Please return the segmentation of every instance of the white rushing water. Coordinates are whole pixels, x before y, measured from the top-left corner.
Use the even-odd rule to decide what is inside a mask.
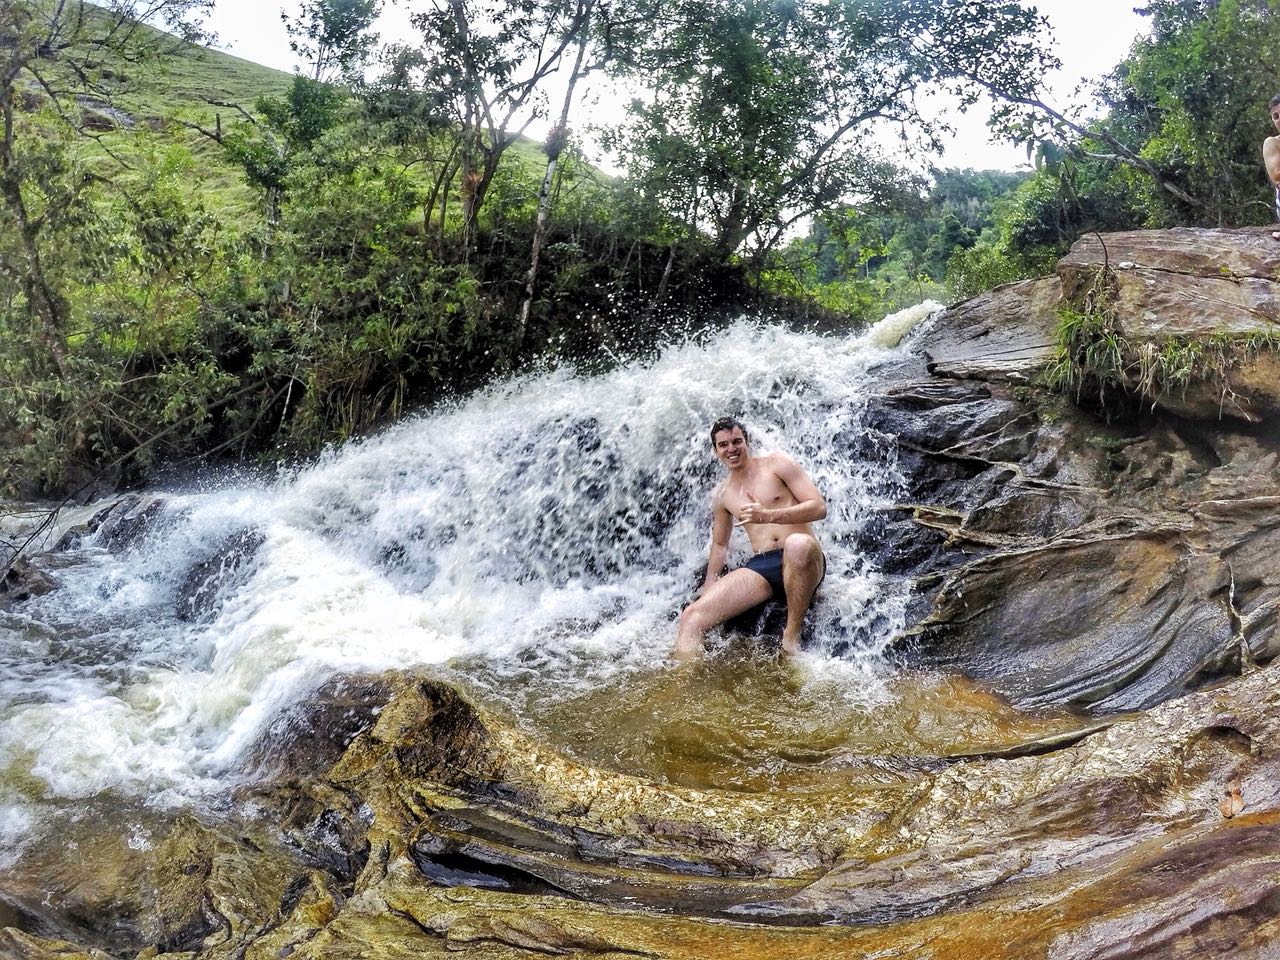
[[[589,378],[562,370],[494,386],[454,408],[418,417],[366,442],[349,445],[274,483],[179,491],[165,496],[162,516],[141,539],[114,553],[88,541],[58,573],[61,589],[17,607],[0,624],[0,842],[11,848],[29,832],[36,803],[84,799],[108,791],[162,805],[187,802],[225,789],[225,777],[282,706],[295,702],[335,674],[439,663],[483,663],[487,677],[524,675],[574,688],[609,683],[621,671],[657,668],[671,650],[675,614],[688,599],[707,552],[710,495],[719,470],[709,449],[708,424],[728,412],[748,422],[756,450],[786,449],[805,467],[828,499],[830,514],[819,530],[828,554],[828,574],[813,612],[811,658],[826,676],[843,667],[855,675],[901,625],[903,598],[855,548],[859,531],[895,492],[894,465],[876,452],[862,425],[868,370],[937,305],[925,305],[891,316],[861,336],[841,340],[741,322],[704,343],[671,347],[657,360]],[[186,623],[176,615],[183,580],[238,533],[259,534],[262,544],[205,615]],[[735,534],[736,561],[746,555],[745,536]]]

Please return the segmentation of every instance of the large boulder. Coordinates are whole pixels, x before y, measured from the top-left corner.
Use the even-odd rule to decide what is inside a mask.
[[[1085,235],[1058,264],[1055,276],[1006,285],[955,306],[927,337],[923,349],[930,374],[969,380],[1028,382],[1060,362],[1058,374],[1085,392],[1116,388],[1155,406],[1189,417],[1215,420],[1231,418],[1257,422],[1280,411],[1280,245],[1263,229],[1183,229]]]
[[[1056,276],[1005,285],[960,304],[950,311],[945,322],[932,329],[925,351],[930,374],[961,379],[1028,381],[1055,356],[1061,286]]]
[[[1090,318],[1073,358],[1083,362],[1085,376],[1095,373],[1145,397],[1148,402],[1189,417],[1209,419],[1236,418],[1255,423],[1280,412],[1280,245],[1264,229],[1222,230],[1184,228],[1170,231],[1147,231],[1085,236],[1057,266],[1064,306]],[[1109,336],[1119,350],[1103,370],[1091,370],[1083,357],[1089,343]]]
[[[1280,552],[1272,515],[1280,501],[1280,473],[1273,444],[1248,422],[1280,411],[1280,369],[1271,345],[1277,315],[1273,275],[1280,266],[1280,246],[1264,231],[1181,230],[1094,236],[1078,241],[1053,278],[1003,287],[945,312],[919,340],[923,370],[899,369],[870,404],[874,427],[895,439],[908,500],[897,507],[894,548],[880,550],[889,571],[916,578],[912,625],[898,645],[903,660],[963,671],[1023,705],[1071,704],[1101,713],[1150,707],[1280,654]],[[1115,334],[1128,352],[1103,385],[1100,371],[1077,368],[1074,389],[1060,395],[1044,385],[1049,367],[1074,363],[1080,340],[1056,342],[1074,327],[1052,319],[1085,310],[1098,319],[1097,329],[1075,322],[1075,336]],[[1173,383],[1140,357],[1153,357],[1201,357]]]
[[[49,592],[57,587],[56,579],[24,557],[18,557],[2,568],[3,574],[0,578],[0,610],[6,610],[14,604]]]

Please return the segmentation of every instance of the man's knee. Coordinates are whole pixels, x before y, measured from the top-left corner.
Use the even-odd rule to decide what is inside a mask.
[[[801,567],[817,567],[821,560],[822,555],[821,550],[815,538],[804,533],[795,533],[788,536],[784,544],[783,560],[786,564]]]
[[[714,624],[709,623],[706,614],[700,609],[699,602],[696,601],[683,609],[679,617],[679,627],[682,632],[690,630],[704,633],[710,629]]]

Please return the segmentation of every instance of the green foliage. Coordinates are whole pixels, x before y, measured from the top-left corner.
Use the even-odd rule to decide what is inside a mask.
[[[1276,91],[1274,74],[1263,66],[1280,59],[1280,4],[1275,0],[1220,0],[1210,3],[1181,0],[1151,0],[1144,11],[1152,20],[1151,35],[1136,42],[1132,53],[1116,72],[1109,98],[1143,140],[1140,148],[1204,205],[1199,209],[1187,209],[1170,198],[1162,197],[1172,218],[1218,225],[1269,222],[1273,217],[1260,170],[1259,145],[1270,129],[1267,102]]]
[[[1013,3],[972,4],[958,0],[846,0],[818,5],[717,0],[664,4],[635,0],[638,17],[650,32],[636,46],[628,73],[651,86],[651,96],[632,103],[632,120],[615,132],[614,140],[639,188],[687,231],[707,230],[722,259],[743,252],[770,251],[797,220],[845,202],[874,207],[900,196],[911,187],[874,145],[881,120],[898,124],[931,145],[945,125],[921,116],[903,90],[939,86],[953,90],[966,105],[975,101],[981,83],[997,83],[1010,90],[1029,90],[1050,64],[1036,43],[1036,13]]]
[[[322,135],[336,125],[347,100],[346,94],[337,87],[298,75],[294,79],[285,98],[261,97],[256,101],[256,107],[270,129],[281,136],[291,150],[310,149]]]
[[[1260,161],[1260,142],[1272,131],[1267,106],[1277,84],[1267,65],[1280,57],[1280,0],[1151,0],[1139,11],[1151,19],[1150,35],[1137,39],[1128,57],[1096,88],[1093,121],[1075,121],[1039,106],[1012,122],[1005,108],[1005,131],[1035,146],[1038,169],[1035,191],[1009,217],[1010,251],[1049,243],[1062,250],[1084,231],[1184,225],[1224,226],[1272,222],[1273,198]]]
[[[933,169],[933,184],[924,195],[902,196],[896,208],[869,209],[841,206],[816,216],[806,239],[789,244],[762,275],[771,291],[814,297],[822,304],[838,310],[837,303],[856,304],[871,318],[928,299],[965,298],[1004,282],[1049,272],[1053,264],[1037,254],[1009,253],[996,245],[998,213],[1009,208],[1008,194],[1026,181],[1026,174],[986,171]],[[803,258],[813,260],[815,276],[809,277]],[[788,270],[792,275],[784,281],[778,271]]]
[[[312,67],[312,80],[355,79],[368,60],[377,41],[377,35],[368,32],[380,11],[380,0],[303,0],[297,16],[292,18],[282,14],[291,39],[290,48]]]
[[[1108,391],[1137,395],[1154,406],[1162,397],[1182,391],[1194,384],[1211,384],[1226,402],[1232,397],[1231,374],[1241,363],[1265,351],[1280,351],[1280,333],[1263,330],[1245,334],[1219,333],[1208,336],[1176,336],[1135,345],[1115,328],[1108,304],[1108,276],[1101,271],[1076,305],[1063,308],[1059,314],[1056,355],[1043,375],[1047,386],[1080,399],[1086,389],[1097,389],[1099,403],[1105,405]]]
[[[1116,332],[1106,314],[1091,308],[1082,310],[1067,307],[1060,310],[1057,337],[1058,350],[1045,375],[1046,383],[1052,388],[1065,392],[1075,392],[1077,399],[1087,384],[1095,384],[1103,396],[1108,387],[1126,388],[1130,352],[1128,342]]]
[[[338,123],[347,100],[344,93],[331,85],[296,74],[284,98],[260,97],[255,105],[263,120],[242,122],[224,136],[221,142],[228,158],[242,168],[247,182],[260,190],[265,201],[269,226],[274,224],[290,173],[300,158],[313,148],[318,140]]]
[[[473,350],[479,319],[477,280],[465,269],[437,262],[422,235],[405,226],[420,201],[417,185],[396,165],[357,155],[335,161],[331,153],[328,167],[308,166],[295,174],[283,216],[278,269],[289,280],[290,294],[280,320],[289,350],[260,372],[298,378],[306,390],[289,429],[293,441],[305,448],[367,429],[387,417],[399,416],[414,383],[445,381]]]
[[[948,262],[945,282],[952,299],[959,300],[968,299],[1000,285],[1042,274],[1037,271],[1028,270],[1026,264],[1012,257],[994,245],[982,244],[971,248],[956,251]]]
[[[193,331],[200,300],[196,285],[209,273],[217,225],[186,198],[191,156],[177,147],[156,153],[151,178],[127,187],[98,182],[78,193],[73,216],[50,220],[40,245],[53,269],[45,274],[64,299],[65,356],[61,364],[23,331],[28,326],[22,297],[10,289],[0,300],[0,434],[6,440],[0,459],[0,488],[57,488],[89,480],[102,468],[128,457],[129,471],[144,471],[158,453],[197,441],[211,428],[210,412],[234,381]],[[64,142],[64,162],[71,171],[75,167]]]
[[[937,172],[933,194],[867,150],[871,113],[907,125],[921,120],[898,94],[910,85],[959,85],[972,96],[971,72],[981,66],[1013,82],[1040,57],[1029,41],[1035,19],[1017,4],[868,0],[801,6],[697,0],[663,8],[650,36],[626,18],[650,0],[605,5],[589,0],[457,0],[416,18],[424,43],[387,57],[380,82],[351,91],[323,81],[350,72],[368,50],[373,0],[313,0],[290,25],[311,75],[215,74],[229,59],[178,47],[163,81],[147,86],[133,55],[93,67],[99,138],[82,138],[89,107],[11,87],[4,101],[15,136],[5,144],[0,243],[0,486],[67,491],[107,467],[112,480],[141,476],[159,459],[283,450],[308,453],[542,357],[590,363],[653,349],[661,340],[782,294],[801,305],[860,319],[935,293],[947,261],[982,244],[1006,181],[996,174]],[[569,51],[582,51],[579,67],[609,59],[642,70],[668,95],[632,128],[640,181],[605,177],[584,160],[564,120],[541,150],[516,132],[545,108],[551,69]],[[811,235],[782,245],[788,223],[805,211],[815,217]],[[534,236],[545,242],[538,262],[530,256]]]

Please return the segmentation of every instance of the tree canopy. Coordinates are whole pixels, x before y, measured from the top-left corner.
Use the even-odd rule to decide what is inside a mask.
[[[648,81],[648,90],[632,106],[632,118],[612,140],[625,156],[631,177],[675,219],[707,232],[722,257],[745,249],[770,250],[796,222],[843,202],[879,203],[903,189],[903,178],[884,150],[888,134],[923,149],[935,148],[948,123],[929,111],[930,95],[944,91],[957,98],[961,108],[972,105],[986,85],[1017,93],[1029,93],[1054,62],[1043,46],[1039,16],[1015,2],[974,3],[969,0],[839,0],[835,2],[698,0],[676,4],[638,4],[634,19],[651,25],[618,68]]]
[[[190,38],[201,0],[86,3],[5,0],[0,11],[0,483],[65,488],[112,461],[143,471],[150,456],[313,450],[533,361],[610,362],[756,307],[861,321],[928,296],[964,295],[1041,270],[1083,229],[1163,224],[1265,222],[1272,214],[1256,151],[1267,125],[1267,62],[1280,51],[1279,0],[1149,0],[1152,31],[1077,110],[1052,108],[1041,93],[1041,77],[1055,65],[1044,21],[1028,6],[1009,0],[414,0],[414,42],[381,48],[371,31],[379,0],[307,0],[287,25],[304,66],[260,95],[207,95]],[[1039,163],[1033,175],[933,168],[928,163],[955,112],[994,95],[1003,132],[1028,144]],[[625,120],[606,132],[625,172],[611,177],[592,167],[582,150],[584,78],[606,74],[635,93]],[[128,99],[151,82],[144,64],[164,62],[176,76],[191,70],[183,105],[152,113]],[[540,146],[522,136],[540,120],[550,131]]]

